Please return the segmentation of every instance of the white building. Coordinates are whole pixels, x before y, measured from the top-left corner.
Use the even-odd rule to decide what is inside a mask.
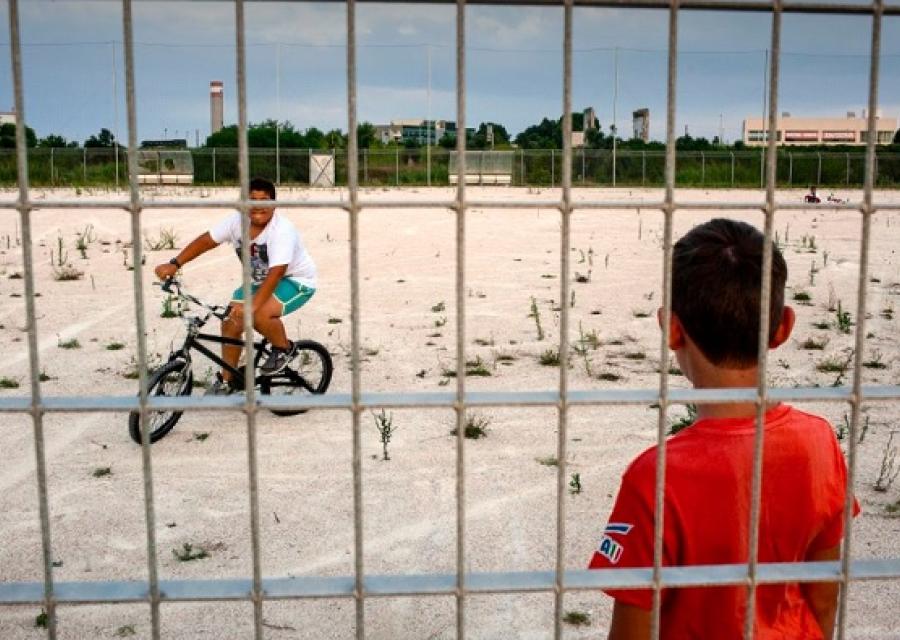
[[[846,117],[826,118],[815,118],[793,117],[785,112],[776,119],[776,145],[865,145],[868,140],[868,121],[864,110],[859,118],[854,112],[848,112]],[[760,146],[766,144],[768,122],[759,117],[744,119],[743,128],[743,142],[749,146]],[[876,118],[876,144],[890,144],[893,140],[898,124],[897,118],[885,118],[879,113]]]

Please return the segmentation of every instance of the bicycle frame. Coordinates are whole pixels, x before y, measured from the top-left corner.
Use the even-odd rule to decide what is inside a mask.
[[[247,389],[243,367],[234,367],[224,361],[222,357],[206,346],[204,342],[225,345],[231,345],[244,348],[247,342],[239,338],[231,338],[219,335],[204,333],[199,331],[213,315],[222,320],[228,317],[230,307],[210,306],[182,290],[179,283],[174,280],[170,280],[162,285],[163,291],[171,294],[173,285],[176,289],[175,295],[183,299],[198,305],[206,310],[205,314],[194,316],[182,316],[187,326],[187,334],[181,347],[169,354],[169,361],[180,358],[192,366],[191,350],[196,350],[230,373],[233,387],[239,389]],[[296,372],[289,368],[276,376],[265,376],[268,387],[293,386],[300,386],[311,393],[315,392],[307,380]],[[253,342],[255,353],[253,364],[253,386],[257,384],[261,377],[256,374],[260,361],[268,352],[266,338]]]
[[[191,323],[185,340],[180,349],[173,351],[169,356],[170,361],[179,357],[192,364],[191,351],[195,349],[202,354],[231,374],[231,379],[234,387],[240,389],[246,388],[246,382],[243,368],[234,367],[224,361],[222,357],[206,346],[203,342],[237,346],[243,348],[246,344],[244,340],[199,332],[199,326]],[[264,354],[266,340],[254,341],[255,355],[253,364],[254,372]],[[254,385],[257,377],[254,373]]]

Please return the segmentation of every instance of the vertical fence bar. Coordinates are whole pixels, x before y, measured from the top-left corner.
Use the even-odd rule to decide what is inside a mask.
[[[550,161],[551,169],[551,187],[555,187],[555,150],[551,148],[551,157]]]
[[[733,152],[730,152],[731,166],[731,186],[734,187],[735,183],[735,156]]]
[[[822,180],[822,160],[821,153],[817,153],[817,184],[821,184]]]
[[[86,185],[87,182],[87,149],[83,147],[82,157],[83,180]]]
[[[644,186],[646,178],[646,151],[642,150],[641,155],[642,162],[641,167],[641,185]]]
[[[31,219],[32,206],[29,197],[28,167],[22,65],[18,0],[8,0],[10,47],[16,118],[16,154],[18,189],[17,208],[21,219],[26,318],[30,375],[31,413],[33,424],[38,501],[41,532],[41,550],[43,566],[43,606],[47,615],[47,629],[49,640],[54,640],[57,636],[55,593],[52,571],[52,550],[49,513],[46,459],[42,402],[39,377],[40,367],[37,334],[37,320],[34,301],[35,295]]]
[[[789,168],[789,174],[788,183],[791,187],[793,183],[793,154],[789,152],[788,154]]]
[[[765,237],[762,260],[762,277],[760,301],[760,330],[758,340],[758,370],[757,385],[758,393],[752,481],[751,488],[751,511],[749,520],[748,579],[744,631],[744,640],[753,640],[756,604],[756,591],[758,580],[758,548],[763,464],[764,424],[768,398],[767,371],[773,250],[772,240],[776,205],[775,198],[777,175],[777,143],[776,136],[782,7],[781,0],[776,0],[773,4],[769,85],[768,131],[766,150],[766,199],[763,211],[765,215]]]
[[[160,592],[159,585],[154,495],[150,433],[147,422],[147,363],[146,327],[142,269],[143,259],[143,246],[141,240],[141,222],[142,208],[137,175],[137,142],[136,95],[132,1],[123,0],[123,33],[125,68],[126,111],[128,138],[128,167],[129,205],[133,252],[133,289],[135,304],[139,382],[142,468],[146,533],[148,579],[150,584],[148,595],[151,618],[151,638],[159,640],[161,632],[160,611]]]
[[[457,186],[456,209],[457,218],[456,237],[456,353],[457,381],[455,405],[456,431],[456,523],[457,527],[456,566],[457,640],[465,640],[466,584],[465,578],[466,556],[466,531],[465,438],[465,384],[466,380],[465,351],[465,241],[467,204],[466,199],[466,139],[465,22],[466,0],[456,0],[456,43],[457,145]]]
[[[348,210],[350,243],[351,343],[351,403],[352,459],[354,517],[354,586],[356,638],[362,640],[365,636],[364,546],[362,462],[361,445],[361,378],[359,353],[360,349],[360,330],[359,233],[358,171],[357,122],[356,9],[356,0],[347,0],[347,93],[348,125],[348,161],[347,178],[349,202]],[[399,182],[399,163],[397,176]]]
[[[252,564],[252,584],[250,597],[254,611],[254,637],[258,640],[263,640],[263,594],[261,580],[260,540],[259,521],[259,501],[256,424],[256,391],[253,383],[255,372],[253,313],[245,312],[243,316],[246,360],[244,372],[245,380],[245,401],[244,408],[247,417],[248,467],[248,478]],[[245,301],[252,301],[250,268],[249,177],[249,152],[247,138],[245,23],[244,14],[244,0],[235,0],[236,57],[236,73],[238,100],[238,174],[240,191],[241,237],[242,283]]]
[[[853,512],[854,498],[853,493],[857,469],[858,431],[862,400],[862,364],[864,356],[866,328],[866,299],[868,280],[868,269],[871,228],[871,218],[876,209],[873,202],[873,192],[875,181],[878,89],[882,19],[884,4],[883,0],[876,0],[873,12],[868,113],[868,134],[866,148],[866,166],[863,198],[860,255],[860,267],[858,281],[858,299],[853,372],[853,393],[851,397],[851,415],[848,451],[848,472],[844,511],[844,536],[841,560],[842,587],[840,592],[839,605],[838,640],[843,640],[846,634],[847,603],[850,584],[850,564],[852,557]]]
[[[581,148],[581,184],[584,185],[586,179],[585,170],[586,166],[585,157],[585,148],[583,145]]]
[[[217,148],[213,147],[212,152],[212,157],[211,161],[212,167],[212,182],[214,186],[216,183],[216,149]]]
[[[568,403],[569,325],[569,271],[572,201],[571,195],[572,183],[572,36],[573,0],[565,0],[564,9],[563,48],[563,148],[561,184],[562,190],[560,208],[561,219],[560,240],[560,303],[559,370],[558,430],[557,445],[557,522],[554,608],[554,640],[561,640],[563,631],[564,599],[563,581],[565,566],[565,535],[566,495]]]
[[[679,0],[670,0],[668,42],[666,152],[665,161],[664,231],[663,282],[663,315],[660,342],[660,375],[659,384],[657,436],[658,455],[656,463],[653,568],[653,591],[651,625],[651,639],[656,640],[660,637],[661,607],[661,574],[663,554],[664,512],[664,493],[666,450],[667,412],[669,400],[668,366],[664,365],[669,359],[668,347],[670,332],[671,308],[671,273],[673,216],[675,211],[674,196],[676,173],[676,143],[675,130],[677,62],[678,58],[678,22]]]
[[[521,182],[521,186],[525,186],[526,182],[525,166],[524,155],[524,149],[520,149],[519,153],[520,157],[520,164]]]

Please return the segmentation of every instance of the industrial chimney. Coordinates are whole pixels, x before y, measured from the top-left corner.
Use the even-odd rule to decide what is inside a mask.
[[[224,114],[223,99],[223,81],[210,81],[210,111],[211,125],[210,129],[211,135],[216,133],[223,128],[223,118]]]

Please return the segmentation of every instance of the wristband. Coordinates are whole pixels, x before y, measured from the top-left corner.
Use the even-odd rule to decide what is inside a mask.
[[[171,264],[175,266],[180,269],[182,265],[175,256],[169,260],[169,264]]]

